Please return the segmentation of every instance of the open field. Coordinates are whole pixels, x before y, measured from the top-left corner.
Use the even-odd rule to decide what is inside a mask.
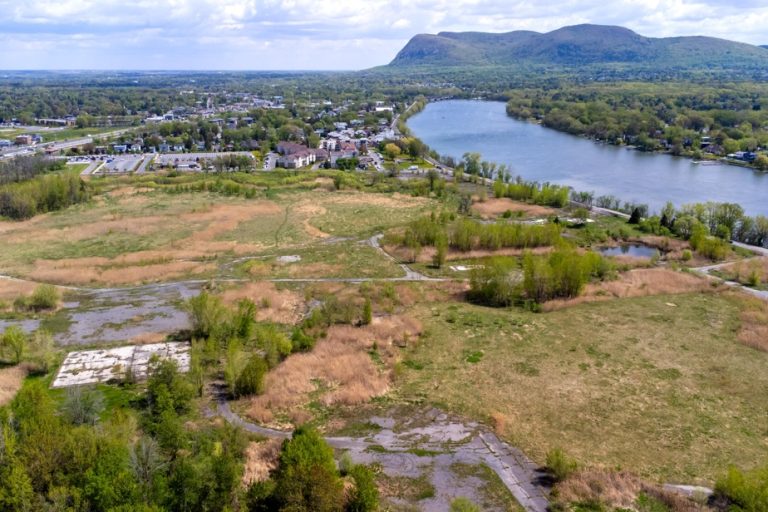
[[[386,229],[422,214],[431,207],[432,201],[405,196],[348,192],[332,194],[323,191],[282,194],[274,200],[225,197],[204,193],[170,194],[145,188],[117,187],[100,194],[90,203],[22,222],[0,222],[0,233],[9,245],[0,255],[0,266],[10,275],[59,284],[95,285],[118,285],[193,277],[216,277],[220,264],[245,256],[264,254],[273,258],[286,253],[303,255],[301,261],[293,265],[270,268],[279,277],[352,277],[350,272],[373,277],[398,277],[402,272],[374,249],[355,243],[382,229]],[[330,236],[348,238],[352,240],[330,240],[328,244]]]
[[[400,394],[411,399],[419,397],[470,417],[487,418],[509,441],[540,462],[548,450],[558,445],[583,462],[621,467],[659,480],[710,483],[734,461],[747,468],[764,461],[768,451],[768,419],[764,413],[768,404],[768,377],[764,371],[768,354],[744,346],[737,340],[740,302],[723,294],[687,294],[630,298],[581,305],[545,314],[533,314],[518,310],[496,310],[464,304],[436,303],[418,306],[416,315],[425,327],[420,343],[410,350],[399,383]]]

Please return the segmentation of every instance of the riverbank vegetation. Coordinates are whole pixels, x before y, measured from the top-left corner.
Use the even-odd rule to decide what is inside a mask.
[[[627,82],[616,84],[581,84],[577,87],[565,85],[548,90],[538,88],[508,91],[507,114],[518,118],[535,120],[550,128],[577,135],[583,135],[611,144],[630,145],[646,151],[661,151],[698,159],[731,156],[735,160],[763,171],[768,170],[768,154],[764,153],[768,145],[768,90],[757,84],[730,84],[717,86],[669,83],[659,84]]]

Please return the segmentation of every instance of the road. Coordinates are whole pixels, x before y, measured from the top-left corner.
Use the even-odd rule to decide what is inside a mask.
[[[142,162],[138,168],[136,172],[139,174],[145,173],[147,169],[147,168],[154,160],[156,155],[154,154],[145,154]]]

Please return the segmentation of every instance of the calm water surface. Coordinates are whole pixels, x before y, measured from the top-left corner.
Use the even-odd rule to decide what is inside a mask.
[[[505,103],[461,100],[452,100],[428,104],[424,111],[411,118],[407,123],[414,134],[439,153],[459,158],[466,152],[480,152],[485,160],[508,165],[514,174],[527,180],[546,181],[570,186],[579,191],[594,191],[596,195],[612,194],[622,200],[649,204],[652,210],[658,211],[668,199],[678,206],[686,203],[711,201],[740,203],[749,215],[768,215],[768,175],[735,166],[695,164],[689,159],[642,152],[596,143],[587,139],[558,132],[532,123],[517,120],[506,116]]]

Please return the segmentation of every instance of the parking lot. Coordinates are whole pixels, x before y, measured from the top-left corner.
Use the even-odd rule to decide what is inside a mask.
[[[105,164],[99,173],[114,174],[119,174],[128,173],[136,170],[143,159],[143,155],[121,155],[119,156],[109,157],[104,160]]]
[[[229,152],[225,153],[175,153],[161,154],[157,155],[155,162],[156,167],[172,167],[180,169],[197,170],[202,170],[204,165],[209,164],[217,158],[227,156],[238,155],[253,158],[253,154],[246,152]]]

